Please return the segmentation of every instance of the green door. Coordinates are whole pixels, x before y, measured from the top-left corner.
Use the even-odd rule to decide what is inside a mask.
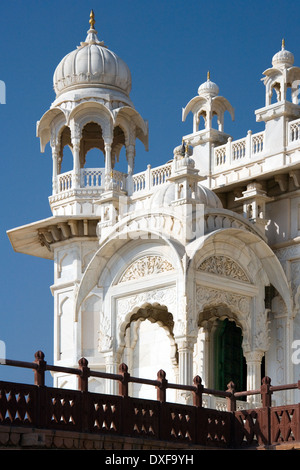
[[[242,345],[242,333],[240,328],[233,322],[226,319],[222,321],[218,320],[218,326],[215,333],[214,343],[215,347],[215,388],[219,390],[226,390],[228,382],[233,381],[236,387],[236,390],[241,391],[246,389],[245,378],[245,360],[243,356]]]

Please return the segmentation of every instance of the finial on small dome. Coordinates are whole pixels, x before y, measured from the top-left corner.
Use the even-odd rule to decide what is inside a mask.
[[[95,11],[91,10],[90,15],[90,21],[89,19],[90,28],[87,32],[87,36],[85,42],[81,42],[79,47],[78,48],[84,47],[88,45],[95,44],[105,47],[104,42],[99,40],[97,36],[97,31],[94,29],[95,25],[95,19],[94,12]]]
[[[91,30],[92,29],[94,29],[95,21],[94,12],[92,9],[90,13],[90,18],[89,22]]]
[[[286,49],[285,48],[285,40],[283,37],[282,42],[282,50]]]
[[[207,80],[210,80],[210,71],[208,71],[207,74]]]

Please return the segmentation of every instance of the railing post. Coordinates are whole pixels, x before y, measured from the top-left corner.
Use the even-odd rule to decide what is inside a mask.
[[[250,159],[252,154],[252,131],[250,130],[249,129],[247,134],[246,141],[246,158]]]
[[[88,390],[88,379],[90,374],[90,370],[88,366],[88,362],[86,358],[82,358],[78,361],[80,372],[78,376],[78,390],[83,392],[87,392]]]
[[[162,369],[158,371],[157,376],[157,381],[160,383],[158,384],[160,385],[156,386],[157,390],[157,400],[161,402],[166,402],[166,394],[167,384],[168,382],[166,378],[166,374],[164,370],[162,370]]]
[[[270,390],[271,379],[268,377],[264,377],[262,380],[261,390],[262,406],[263,407],[271,407],[271,397],[272,393]]]
[[[265,445],[271,443],[271,415],[270,411],[271,407],[271,401],[272,391],[270,390],[271,384],[271,378],[267,376],[262,379],[261,392],[262,406],[260,427],[261,431],[261,435],[259,437],[259,444],[263,444]]]
[[[88,390],[88,379],[90,375],[90,370],[88,366],[88,362],[86,358],[82,357],[78,362],[80,372],[77,377],[78,377],[78,390],[83,393],[81,395],[80,418],[81,432],[86,432],[90,431],[90,414],[89,403],[90,405]]]
[[[38,386],[44,386],[45,384],[45,376],[46,364],[48,364],[44,360],[45,354],[41,351],[37,351],[35,354],[35,359],[34,363],[38,366],[35,370],[34,373],[34,384]]]
[[[234,396],[235,390],[235,385],[232,381],[228,383],[227,388],[227,392],[231,393],[231,397],[227,397],[227,411],[232,411],[230,412],[236,411],[236,397]]]
[[[194,376],[193,382],[195,387],[195,391],[193,391],[193,405],[197,407],[202,407],[202,399],[203,389],[202,380],[200,376],[198,374],[195,378]]]
[[[232,163],[232,137],[229,137],[226,146],[226,165],[227,163],[230,167]]]
[[[150,190],[153,184],[152,185],[151,176],[151,166],[149,163],[147,166],[145,178],[145,188],[146,190]]]
[[[121,381],[120,379],[119,382],[119,395],[124,397],[128,397],[128,386],[130,375],[128,372],[128,366],[124,363],[122,363],[119,367],[119,373],[122,377]]]

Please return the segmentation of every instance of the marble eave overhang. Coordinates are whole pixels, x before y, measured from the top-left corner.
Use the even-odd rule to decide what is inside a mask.
[[[100,217],[87,217],[69,216],[54,216],[35,222],[11,229],[6,232],[14,251],[20,253],[42,258],[52,260],[54,259],[54,254],[51,245],[75,237],[81,237],[85,239],[96,239],[96,226]]]
[[[275,181],[279,181],[279,177],[285,178],[297,176],[297,173],[300,169],[300,148],[295,148],[288,151],[281,151],[273,155],[267,155],[259,160],[248,161],[247,163],[242,164],[238,167],[224,169],[223,171],[212,173],[210,177],[211,182],[207,179],[203,184],[213,190],[216,194],[233,191],[235,189],[246,185],[253,180],[258,181],[266,181],[275,179]],[[224,184],[219,184],[218,182],[220,178],[224,178],[225,180]]]

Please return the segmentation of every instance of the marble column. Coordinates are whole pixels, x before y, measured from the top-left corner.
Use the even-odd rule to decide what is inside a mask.
[[[247,390],[255,390],[260,389],[261,385],[261,365],[262,359],[264,352],[260,350],[257,350],[244,353],[246,359],[247,367]],[[248,396],[248,401],[252,403],[260,401],[260,395]]]
[[[52,181],[52,195],[57,194],[58,190],[58,177],[57,179],[58,173],[58,159],[59,161],[58,154],[58,150],[56,146],[53,146],[52,149],[52,160],[53,164]]]
[[[184,385],[193,385],[193,361],[194,345],[195,341],[191,339],[187,338],[186,339],[177,341],[178,346],[179,372],[179,384]],[[190,392],[183,392],[185,391],[179,393],[183,399],[186,403],[190,404],[192,397]]]
[[[105,140],[105,189],[109,189],[111,181],[112,181],[112,167],[111,148],[111,141],[109,140]]]
[[[73,189],[76,189],[80,187],[80,159],[79,155],[80,149],[80,140],[76,138],[77,139],[72,139],[73,153]]]
[[[106,353],[105,354],[105,368],[106,368],[105,372],[107,373],[114,374],[118,374],[119,361],[120,360],[114,356],[116,356],[114,352],[108,352]],[[105,379],[105,393],[108,394],[113,395],[117,395],[118,393],[118,381],[114,380]]]

